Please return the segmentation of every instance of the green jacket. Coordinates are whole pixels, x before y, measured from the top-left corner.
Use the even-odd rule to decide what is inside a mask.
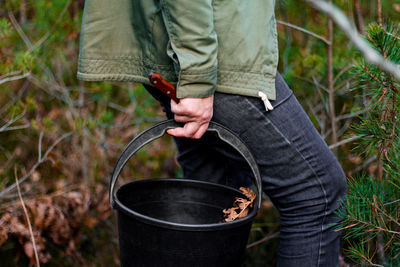
[[[276,24],[274,12],[275,0],[86,0],[82,25],[78,70],[78,78],[87,81],[97,81],[106,80],[135,82],[149,84],[148,75],[151,71],[158,72],[167,80],[176,85],[178,98],[191,97],[205,97],[211,95],[214,91],[258,97],[260,91],[267,95],[270,100],[275,100],[275,79],[278,57]]]

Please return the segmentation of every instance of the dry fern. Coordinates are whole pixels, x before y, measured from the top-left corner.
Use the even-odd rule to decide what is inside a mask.
[[[83,238],[81,228],[93,228],[101,221],[110,216],[111,212],[106,189],[98,187],[93,194],[88,188],[82,186],[78,190],[69,192],[65,194],[56,196],[43,196],[24,200],[32,224],[33,232],[39,257],[41,263],[46,263],[51,259],[51,255],[47,252],[48,242],[64,247],[65,255],[74,259],[82,262],[82,259],[77,249]],[[26,256],[29,258],[32,264],[35,262],[35,258],[33,246],[27,224],[22,210],[21,205],[14,205],[5,210],[0,219],[0,246],[11,238],[17,240]]]

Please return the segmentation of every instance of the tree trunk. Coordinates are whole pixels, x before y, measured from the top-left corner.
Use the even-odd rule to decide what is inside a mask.
[[[331,139],[331,144],[337,144],[336,119],[335,113],[334,92],[333,69],[333,21],[329,16],[328,18],[328,40],[331,44],[328,44],[328,63],[327,61],[328,67],[328,80],[329,98],[330,116],[332,132]],[[333,152],[336,156],[337,154],[337,147],[333,148]],[[328,1],[332,4],[332,0]]]

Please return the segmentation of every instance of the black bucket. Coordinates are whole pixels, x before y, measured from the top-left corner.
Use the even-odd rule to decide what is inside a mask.
[[[256,215],[260,205],[261,180],[256,163],[250,152],[239,138],[229,130],[218,124],[211,121],[208,131],[213,131],[223,140],[232,146],[244,157],[251,168],[255,177],[257,196],[254,207],[245,218],[225,223],[222,210],[231,207],[236,197],[244,197],[240,191],[230,187],[207,182],[183,179],[168,178],[139,180],[122,185],[114,192],[115,184],[122,169],[126,163],[141,147],[163,135],[167,129],[174,128],[180,126],[175,122],[171,120],[162,122],[141,133],[132,140],[125,149],[117,162],[112,175],[110,186],[110,201],[112,205],[118,212],[118,223],[121,266],[165,267],[163,266],[201,267],[240,266],[243,260],[245,250],[253,219]]]

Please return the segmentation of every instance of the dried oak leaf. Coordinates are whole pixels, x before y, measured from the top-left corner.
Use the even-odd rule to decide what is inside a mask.
[[[226,222],[235,220],[240,215],[235,211],[239,208],[237,207],[233,207],[229,209],[224,209],[223,211],[225,219]]]
[[[252,190],[248,188],[242,187],[239,188],[245,196],[249,199],[251,203],[250,207],[254,206],[253,205],[254,200],[256,199],[256,195],[253,190]]]
[[[252,207],[254,201],[256,197],[256,195],[251,189],[243,187],[239,188],[247,198],[248,199],[242,198],[236,198],[233,204],[233,207],[229,209],[224,209],[223,211],[225,219],[225,222],[227,222],[246,217],[247,216],[249,211],[249,207]]]

